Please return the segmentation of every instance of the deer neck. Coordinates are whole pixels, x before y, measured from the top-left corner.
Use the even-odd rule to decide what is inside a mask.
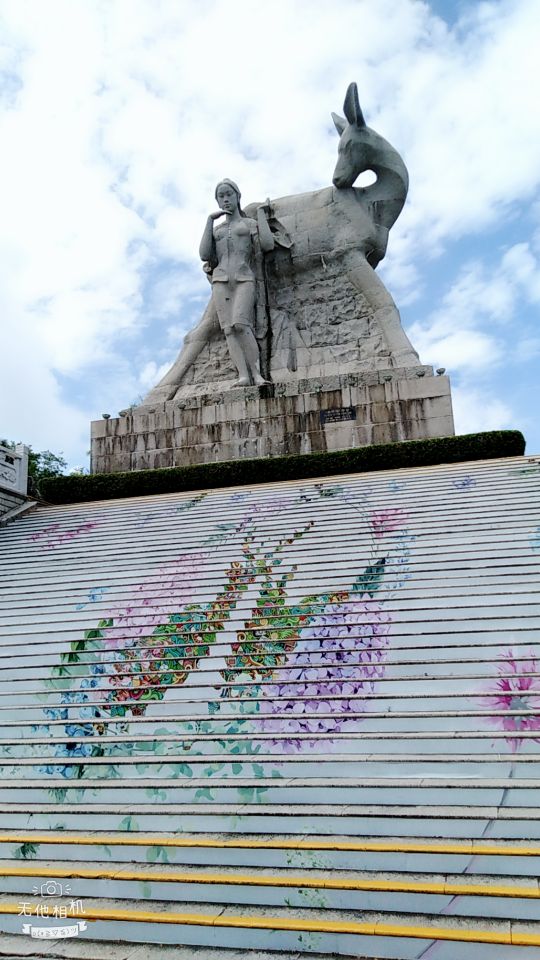
[[[384,151],[384,157],[379,156],[365,169],[372,169],[378,179],[372,184],[362,189],[363,199],[370,204],[376,204],[373,215],[376,222],[388,229],[393,225],[402,209],[408,192],[408,175],[406,167],[398,153],[391,148]]]

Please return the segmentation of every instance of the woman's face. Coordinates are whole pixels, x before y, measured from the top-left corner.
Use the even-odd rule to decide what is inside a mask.
[[[224,183],[219,185],[216,195],[218,204],[219,207],[227,213],[233,213],[238,209],[239,203],[237,193],[230,185]]]

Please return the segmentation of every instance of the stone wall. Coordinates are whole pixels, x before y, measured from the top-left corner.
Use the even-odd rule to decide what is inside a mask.
[[[102,473],[187,465],[254,457],[266,457],[354,448],[367,445],[454,435],[449,380],[444,376],[434,377],[430,367],[419,367],[414,370],[385,370],[276,384],[265,387],[236,388],[225,392],[175,400],[149,407],[136,407],[124,417],[92,422],[91,471]]]

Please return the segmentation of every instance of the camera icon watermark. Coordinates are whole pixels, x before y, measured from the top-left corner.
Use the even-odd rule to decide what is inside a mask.
[[[33,893],[38,894],[42,897],[61,897],[71,893],[71,884],[62,884],[55,880],[48,880],[40,885],[40,888],[36,885],[33,886]]]
[[[18,916],[27,917],[38,917],[72,921],[65,924],[50,926],[38,926],[24,922],[22,928],[22,933],[37,939],[46,939],[69,938],[77,936],[88,928],[85,919],[74,919],[85,915],[84,905],[82,899],[72,899],[67,903],[60,904],[56,903],[38,902],[36,906],[30,902],[19,901],[20,910]],[[71,886],[67,884],[62,884],[54,880],[49,880],[33,888],[33,893],[43,898],[64,897],[71,893]]]

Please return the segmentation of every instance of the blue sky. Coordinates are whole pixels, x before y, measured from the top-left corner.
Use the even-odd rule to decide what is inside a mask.
[[[50,0],[0,0],[0,115],[1,137],[0,309],[3,316],[0,435],[65,454],[71,466],[87,465],[89,420],[120,410],[146,393],[176,356],[183,336],[201,314],[209,290],[196,253],[216,181],[227,175],[239,182],[246,202],[328,186],[336,160],[337,138],[329,112],[341,112],[346,85],[356,79],[366,120],[400,150],[409,168],[411,187],[406,207],[391,234],[388,255],[379,270],[401,310],[403,322],[423,362],[445,367],[451,376],[457,432],[508,427],[523,429],[530,452],[539,452],[540,152],[538,110],[540,22],[537,0],[430,0],[273,0],[271,19],[251,0],[208,0],[203,9],[195,0]]]

